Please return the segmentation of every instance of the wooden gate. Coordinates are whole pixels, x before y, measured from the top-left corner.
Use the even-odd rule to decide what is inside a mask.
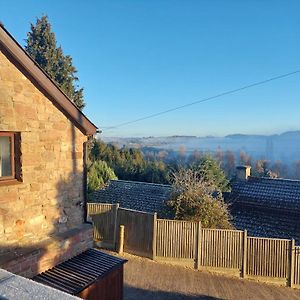
[[[93,223],[94,233],[94,240],[99,243],[100,242],[101,247],[112,249],[116,249],[116,235],[117,231],[116,224],[117,213],[119,204],[108,204],[88,203],[87,208],[88,215],[91,219]]]
[[[125,228],[124,237],[124,251],[133,254],[149,258],[153,258],[153,241],[154,229],[156,221],[156,214],[152,214],[129,209],[119,208],[118,213],[118,227],[123,224]]]

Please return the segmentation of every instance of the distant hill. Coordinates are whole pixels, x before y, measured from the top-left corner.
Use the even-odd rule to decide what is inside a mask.
[[[102,140],[108,143],[115,143],[121,147],[124,146],[139,148],[150,147],[162,149],[178,151],[180,147],[184,146],[187,152],[191,152],[195,150],[214,152],[220,149],[224,151],[230,150],[236,153],[241,151],[245,151],[254,158],[265,158],[273,161],[280,160],[287,163],[290,163],[296,160],[300,160],[300,131],[289,131],[281,134],[269,135],[257,135],[235,134],[228,135],[224,137],[207,137],[185,136],[150,137],[124,137],[101,137]]]

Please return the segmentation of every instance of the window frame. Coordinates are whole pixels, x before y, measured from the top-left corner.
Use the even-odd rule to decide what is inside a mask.
[[[0,176],[0,183],[7,181],[16,180],[17,180],[16,175],[16,170],[15,165],[16,167],[15,160],[16,160],[15,155],[15,133],[13,132],[6,132],[0,131],[0,137],[9,137],[11,141],[10,146],[10,159],[11,163],[12,175],[8,176]]]

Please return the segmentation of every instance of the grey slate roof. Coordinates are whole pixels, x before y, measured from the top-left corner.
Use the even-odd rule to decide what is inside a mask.
[[[236,228],[242,230],[247,229],[250,236],[258,236],[263,237],[295,239],[298,244],[300,244],[300,181],[279,179],[249,177],[247,181],[236,181],[232,183],[232,192],[226,194],[225,200],[230,203],[230,210],[233,217],[233,222]],[[162,217],[164,217],[164,203],[169,199],[171,192],[171,185],[165,185],[140,182],[117,180],[110,182],[109,186],[94,193],[90,199],[91,202],[114,203],[120,203],[121,207],[149,212],[151,213],[156,212]]]
[[[170,185],[157,184],[133,181],[115,180],[111,180],[108,186],[93,193],[90,197],[90,202],[109,203],[119,203],[120,207],[142,211],[152,213],[156,212],[160,214],[164,211],[165,201],[169,200],[172,189]]]
[[[295,211],[300,211],[300,181],[296,180],[280,179],[249,177],[248,180],[236,180],[232,185],[232,196],[236,196],[238,201],[243,203],[252,204],[258,207],[265,207],[275,209]]]
[[[248,180],[237,180],[232,183],[232,192],[227,195],[226,200],[231,203],[231,213],[233,217],[233,221],[236,228],[242,230],[247,229],[250,236],[261,236],[265,237],[295,239],[298,245],[300,242],[300,181],[295,180],[263,178],[249,177]]]
[[[249,207],[245,208],[240,207],[234,208],[232,210],[233,221],[236,228],[242,230],[247,229],[249,236],[266,237],[274,238],[291,239],[295,239],[298,245],[300,242],[300,216],[295,214],[288,214],[252,208]]]

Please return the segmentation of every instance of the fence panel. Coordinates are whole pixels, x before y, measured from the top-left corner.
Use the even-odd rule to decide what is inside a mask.
[[[119,208],[119,204],[88,203],[87,207],[89,216],[94,224],[94,239],[101,242],[102,247],[115,249],[119,225],[125,225],[124,251],[130,253],[155,259],[192,266],[199,268],[219,268],[221,272],[226,271],[235,272],[241,270],[241,276],[259,277],[263,280],[283,283],[285,279],[291,286],[300,287],[300,246],[295,246],[290,240],[252,237],[247,237],[246,232],[235,230],[211,229],[201,229],[199,222],[156,219],[156,214],[151,214],[134,210]]]
[[[247,242],[248,246],[247,253],[248,251],[247,260],[247,275],[266,277],[281,278],[288,278],[289,267],[290,263],[289,253],[290,245],[290,240],[264,238],[248,237]]]
[[[116,228],[115,229],[116,224],[115,222],[117,210],[118,208],[118,204],[109,204],[91,203],[87,203],[87,211],[90,218],[91,218],[94,225],[94,240],[101,242],[104,247],[115,248],[115,240],[116,236],[115,232]]]
[[[200,256],[200,266],[217,268],[242,269],[243,247],[243,231],[232,230],[210,229],[202,229],[201,239]]]
[[[296,246],[295,249],[295,256],[294,273],[294,285],[298,285],[299,287],[300,283],[300,246]]]
[[[124,239],[124,251],[130,253],[151,258],[153,257],[153,232],[155,215],[153,214],[138,211],[127,209],[119,208],[118,213],[118,226],[123,225],[125,226]]]
[[[157,221],[157,226],[156,253],[156,257],[174,258],[195,259],[196,255],[197,239],[197,228],[198,222],[180,221],[159,219]]]

